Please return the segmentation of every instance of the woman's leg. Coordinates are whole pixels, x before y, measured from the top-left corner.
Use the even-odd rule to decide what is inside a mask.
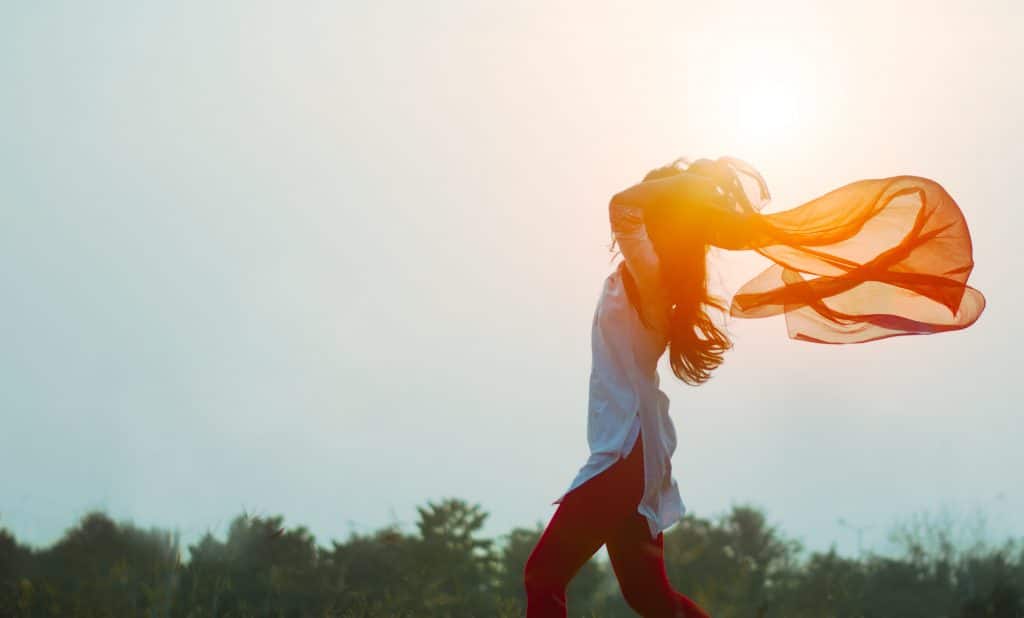
[[[561,503],[529,556],[524,569],[524,578],[527,600],[526,617],[531,618],[563,618],[567,616],[566,587],[571,579],[604,543],[608,531],[602,524],[602,520],[591,508],[591,503],[582,499],[570,500],[575,490]]]
[[[567,614],[565,589],[569,582],[578,571],[607,540],[613,531],[620,526],[630,511],[635,509],[642,487],[638,490],[635,483],[637,467],[642,479],[642,448],[639,440],[628,457],[620,460],[609,468],[570,492],[563,499],[525,564],[524,579],[527,597],[527,618],[564,618]]]
[[[651,539],[646,518],[635,511],[627,520],[607,541],[607,548],[612,565],[624,597],[632,609],[645,617],[686,618],[707,618],[708,614],[687,597],[676,591],[668,580],[663,557],[663,534],[659,534],[655,539]]]

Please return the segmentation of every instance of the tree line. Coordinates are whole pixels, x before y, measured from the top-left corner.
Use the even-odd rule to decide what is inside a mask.
[[[222,541],[209,533],[183,551],[176,533],[115,521],[100,511],[86,515],[49,548],[34,549],[19,543],[9,531],[0,528],[0,617],[157,618],[254,617],[283,618],[367,618],[374,617],[503,618],[524,615],[523,566],[543,527],[517,528],[495,539],[481,533],[488,514],[480,505],[448,497],[419,507],[415,532],[407,533],[393,525],[321,546],[304,526],[286,527],[282,516],[237,516]],[[852,559],[834,551],[805,553],[800,544],[767,522],[762,510],[749,506],[737,506],[715,518],[688,517],[664,534],[666,568],[674,585],[719,618],[1024,618],[1024,546],[1018,540],[959,547],[950,528],[906,526],[894,532],[901,552],[898,556],[868,553]],[[568,590],[570,615],[597,618],[635,616],[623,600],[609,564],[594,557],[579,571]]]

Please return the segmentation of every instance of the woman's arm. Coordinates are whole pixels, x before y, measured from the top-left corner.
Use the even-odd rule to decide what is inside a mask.
[[[661,332],[666,332],[668,327],[669,305],[661,282],[658,258],[645,227],[642,208],[629,205],[612,197],[609,207],[609,214],[612,232],[619,247],[626,265],[636,284],[641,298],[642,312],[645,322]]]
[[[724,206],[726,198],[719,190],[715,181],[703,175],[681,172],[672,176],[641,182],[614,195],[611,202],[645,209],[669,209],[682,215],[711,206]]]
[[[671,222],[672,226],[681,229],[697,230],[707,243],[723,248],[736,250],[748,248],[755,235],[759,233],[760,214],[753,212],[740,212],[730,198],[719,190],[719,184],[713,179],[701,174],[682,172],[672,176],[641,182],[615,195],[612,199],[613,205],[640,209],[646,222]]]

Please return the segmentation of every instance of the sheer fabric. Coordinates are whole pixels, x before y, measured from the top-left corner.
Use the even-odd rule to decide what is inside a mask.
[[[761,318],[784,313],[790,338],[820,343],[860,343],[894,336],[928,334],[966,328],[976,321],[986,306],[983,294],[966,283],[974,265],[970,233],[959,206],[940,184],[924,177],[903,176],[855,181],[790,210],[767,214],[759,212],[770,198],[764,181],[755,169],[737,159],[718,159],[730,167],[739,188],[731,198],[703,213],[710,244],[727,249],[756,251],[774,263],[740,288],[732,300],[729,314],[743,318]]]

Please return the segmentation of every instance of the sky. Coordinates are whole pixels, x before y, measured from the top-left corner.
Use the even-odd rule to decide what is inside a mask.
[[[677,156],[738,156],[759,168],[774,194],[767,211],[787,209],[859,178],[912,174],[937,179],[960,204],[972,232],[976,267],[970,283],[986,295],[989,306],[976,324],[964,331],[842,347],[789,341],[782,318],[727,322],[736,345],[708,384],[689,388],[660,367],[680,441],[672,465],[690,513],[713,518],[737,504],[755,504],[782,530],[814,550],[883,548],[892,527],[920,513],[946,513],[995,539],[1024,535],[1024,501],[1020,361],[1020,170],[1024,162],[1024,9],[1014,2],[365,2],[109,2],[4,3],[0,8],[0,112],[5,120],[0,149],[0,470],[0,524],[31,545],[45,546],[92,509],[141,525],[178,530],[187,545],[208,531],[222,537],[236,514],[285,515],[286,525],[306,525],[323,545],[394,523],[412,532],[418,506],[452,496],[488,510],[487,535],[546,522],[585,458],[591,319],[603,280],[613,267],[606,210],[609,197]],[[715,251],[711,257],[712,289],[727,295],[765,264],[756,256]]]

